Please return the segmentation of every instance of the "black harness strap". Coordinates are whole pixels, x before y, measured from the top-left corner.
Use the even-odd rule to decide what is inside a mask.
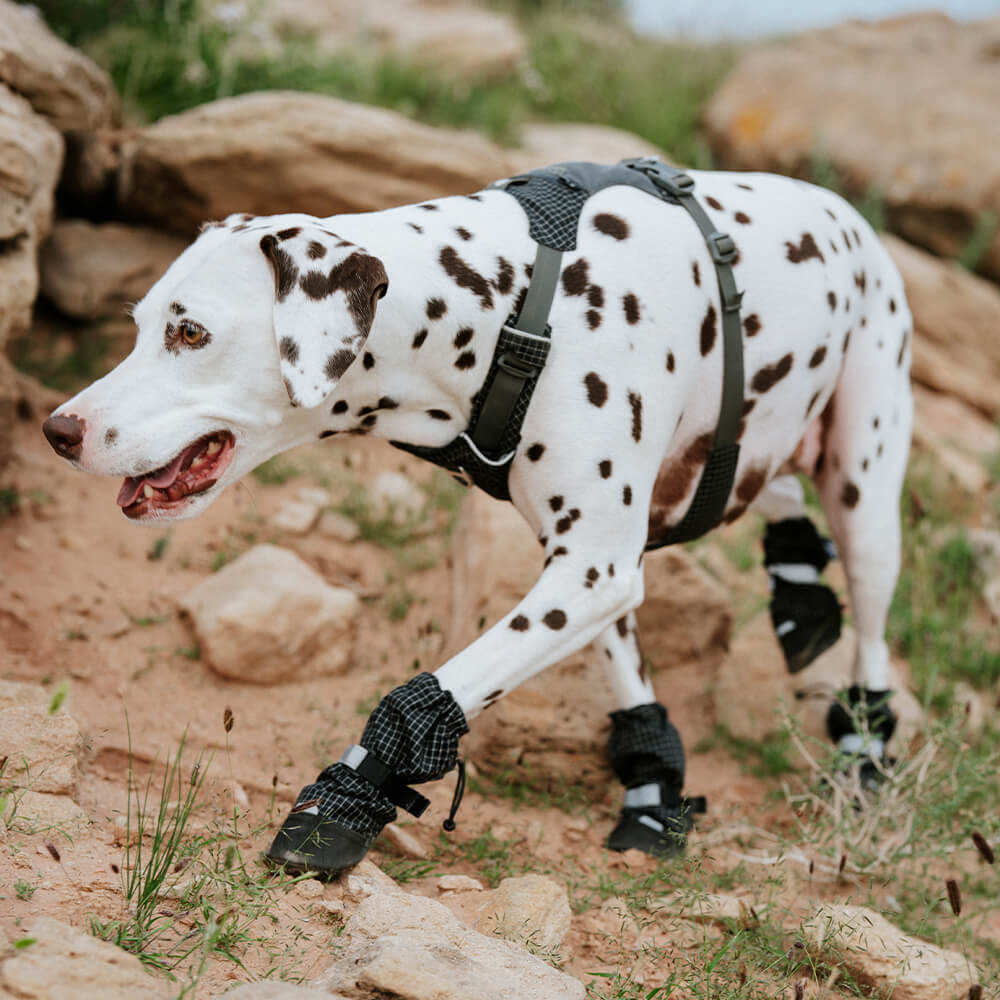
[[[393,441],[394,445],[445,468],[466,484],[475,484],[498,499],[509,500],[508,473],[519,443],[522,422],[551,345],[548,317],[560,274],[562,252],[575,249],[579,216],[588,198],[608,186],[628,185],[685,208],[704,236],[715,265],[722,309],[723,347],[723,385],[720,415],[712,448],[687,515],[663,538],[646,545],[647,550],[699,537],[719,523],[730,495],[739,455],[738,437],[743,407],[744,382],[739,293],[732,270],[736,247],[729,235],[717,231],[693,194],[694,180],[688,175],[653,158],[640,158],[609,166],[586,163],[565,163],[527,173],[493,185],[516,197],[529,218],[529,233],[538,245],[531,282],[519,315],[509,317],[501,329],[491,366],[481,389],[474,400],[468,429],[439,449]]]

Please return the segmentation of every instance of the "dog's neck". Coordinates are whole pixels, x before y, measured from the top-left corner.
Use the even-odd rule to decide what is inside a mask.
[[[489,191],[475,197],[482,205],[472,205],[465,196],[431,202],[435,209],[414,206],[328,220],[333,230],[381,259],[389,277],[389,292],[380,303],[366,344],[329,399],[317,411],[313,432],[367,434],[429,447],[442,446],[467,427],[473,398],[481,387],[492,359],[499,331],[527,288],[536,245],[528,236],[525,216],[515,201],[501,191]],[[480,239],[471,229],[470,210],[483,207]]]

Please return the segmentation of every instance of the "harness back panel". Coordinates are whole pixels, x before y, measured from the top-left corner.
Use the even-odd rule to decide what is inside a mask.
[[[716,231],[692,192],[693,180],[685,173],[650,157],[607,165],[578,162],[564,163],[536,170],[490,185],[505,191],[518,201],[529,219],[529,234],[539,244],[531,284],[519,315],[509,317],[502,328],[489,372],[473,402],[468,429],[447,444],[434,448],[393,441],[393,445],[445,468],[465,484],[475,484],[498,499],[509,500],[508,475],[521,437],[520,429],[551,344],[547,318],[561,269],[561,254],[576,249],[579,219],[586,201],[594,194],[610,186],[633,186],[659,199],[684,206],[706,239],[716,267],[722,310],[724,365],[723,399],[714,444],[687,515],[665,537],[646,544],[647,550],[699,537],[720,521],[732,488],[739,452],[738,429],[743,403],[742,345],[739,314],[740,300],[731,266],[736,251],[730,236]]]

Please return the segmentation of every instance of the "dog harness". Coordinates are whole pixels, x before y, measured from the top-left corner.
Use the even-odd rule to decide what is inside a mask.
[[[648,156],[608,166],[582,162],[564,163],[532,171],[492,184],[515,198],[528,216],[530,236],[538,243],[530,284],[520,311],[504,322],[485,382],[474,399],[468,428],[446,445],[434,448],[393,441],[394,445],[444,468],[466,485],[475,484],[497,499],[509,500],[508,475],[520,441],[523,420],[552,343],[548,318],[561,270],[562,253],[576,249],[579,218],[586,201],[597,191],[624,184],[686,209],[705,238],[715,267],[721,302],[723,343],[723,386],[720,413],[713,445],[686,517],[662,538],[647,544],[646,550],[697,538],[719,524],[730,494],[739,455],[738,437],[744,399],[744,381],[740,313],[742,293],[737,290],[732,265],[737,251],[730,235],[717,231],[693,192],[694,180],[687,173]]]

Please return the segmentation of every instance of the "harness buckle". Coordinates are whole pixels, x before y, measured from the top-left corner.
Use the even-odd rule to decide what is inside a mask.
[[[736,246],[731,236],[726,233],[716,231],[707,236],[706,239],[712,259],[718,264],[731,264],[736,254]]]
[[[537,376],[541,369],[515,354],[506,351],[496,362],[498,367],[509,374],[522,379],[531,379]]]

